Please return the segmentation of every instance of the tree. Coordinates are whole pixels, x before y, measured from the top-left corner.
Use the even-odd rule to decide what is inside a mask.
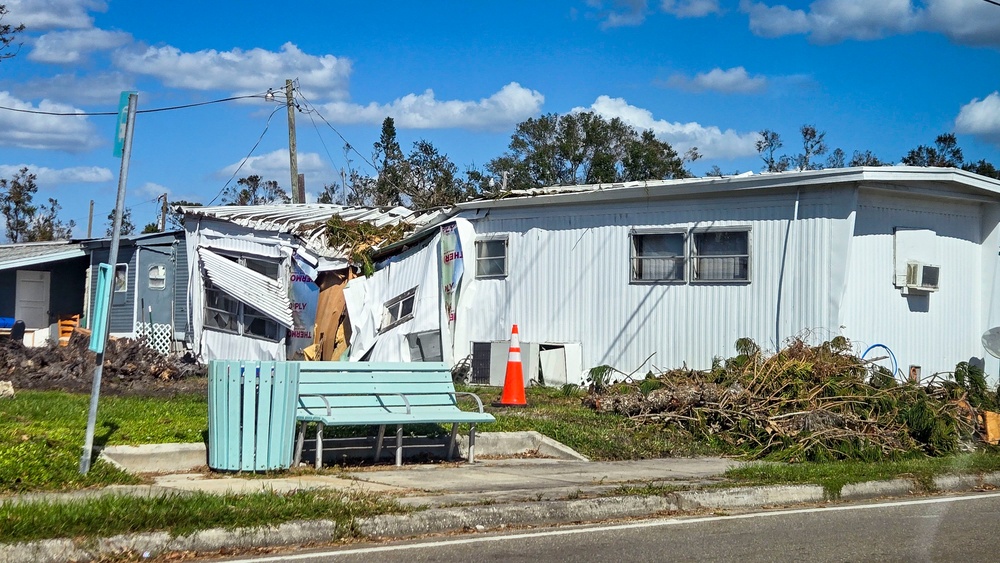
[[[608,120],[593,112],[582,112],[563,115],[547,114],[537,118],[531,118],[518,125],[505,154],[487,163],[487,170],[497,176],[506,175],[508,187],[512,189],[524,189],[555,185],[568,185],[584,183],[606,183],[630,180],[661,179],[690,176],[676,152],[667,143],[657,140],[651,130],[641,134],[618,118]]]
[[[6,222],[7,236],[8,240],[13,243],[24,242],[30,228],[37,209],[36,205],[32,205],[33,196],[37,192],[36,175],[29,172],[27,167],[23,167],[10,179],[0,178],[0,211],[4,216]]]
[[[800,131],[802,138],[803,152],[794,157],[794,162],[798,170],[813,170],[822,169],[823,165],[813,162],[813,158],[824,155],[828,150],[825,140],[825,132],[818,131],[815,126],[806,124],[801,127]]]
[[[764,129],[758,133],[759,137],[755,145],[757,151],[765,164],[764,171],[769,172],[782,172],[788,169],[790,165],[790,160],[787,156],[777,157],[775,152],[782,147],[783,143],[778,133],[768,129]]]
[[[921,145],[911,150],[902,159],[903,164],[914,166],[947,167],[962,168],[964,163],[962,150],[958,147],[957,138],[953,133],[946,133],[938,136],[933,147]]]
[[[237,205],[241,206],[254,205],[265,205],[279,203],[289,203],[291,199],[284,189],[274,180],[264,180],[258,175],[253,175],[239,179],[236,186],[229,186],[223,193],[221,198],[225,205]]]
[[[160,232],[159,226],[157,222],[150,222],[145,225],[142,230],[140,234],[144,234],[155,233]]]
[[[11,51],[11,46],[14,42],[17,35],[25,30],[25,26],[21,24],[17,26],[13,26],[7,23],[3,23],[4,18],[9,12],[5,5],[0,4],[0,61],[15,56],[20,48],[20,43]]]
[[[401,205],[401,195],[406,179],[409,174],[408,164],[397,140],[396,131],[392,117],[386,117],[383,122],[379,141],[375,143],[374,148],[373,159],[376,163],[378,175],[376,179],[372,196],[374,206],[380,207]]]
[[[130,208],[126,207],[123,212],[119,234],[122,236],[128,236],[134,234],[135,230],[135,225],[132,223],[131,212]],[[114,228],[115,209],[112,209],[107,217],[108,221],[106,232],[106,236],[110,237],[113,236]]]
[[[852,167],[867,166],[885,166],[889,164],[876,157],[870,150],[860,151],[855,150],[853,154],[848,166]]]
[[[646,130],[636,139],[630,139],[627,144],[623,161],[622,179],[626,181],[636,181],[652,179],[682,178],[688,176],[681,160],[674,149],[667,143],[656,138],[654,133],[650,130]]]
[[[845,160],[846,156],[844,150],[837,148],[832,151],[830,155],[827,159],[825,167],[828,168],[843,168],[845,165]]]
[[[458,168],[445,155],[440,153],[429,141],[422,140],[415,142],[407,162],[408,177],[404,182],[403,192],[413,206],[418,209],[426,209],[451,205],[465,199],[464,186],[457,180]]]
[[[72,228],[75,227],[75,221],[71,220],[66,224],[57,218],[58,212],[61,208],[56,199],[52,198],[48,198],[48,206],[41,207],[41,213],[33,217],[31,226],[25,236],[25,241],[30,242],[36,242],[58,240],[71,238],[72,234]]]
[[[996,179],[1000,179],[1000,171],[993,164],[981,159],[977,162],[973,163],[967,163],[963,165],[963,169],[980,175]]]
[[[172,229],[182,229],[184,226],[184,215],[175,210],[179,207],[199,207],[203,205],[200,203],[183,200],[177,200],[168,203],[168,215],[167,219],[168,227]]]

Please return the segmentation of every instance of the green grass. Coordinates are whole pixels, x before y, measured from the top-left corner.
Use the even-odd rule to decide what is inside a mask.
[[[762,462],[753,462],[728,470],[724,475],[737,485],[806,484],[822,485],[830,498],[837,498],[843,486],[849,484],[899,478],[913,478],[928,490],[933,490],[933,476],[948,474],[976,474],[1000,471],[1000,451],[986,451],[933,458],[916,458],[897,461],[888,461],[872,463],[849,461],[786,464]]]
[[[497,418],[497,422],[477,425],[477,429],[482,432],[537,431],[570,447],[593,460],[625,460],[677,456],[718,454],[717,450],[696,442],[688,434],[669,427],[651,424],[639,425],[624,416],[607,413],[599,413],[581,404],[581,395],[568,393],[560,388],[548,387],[529,387],[526,391],[527,407],[492,407],[489,403],[500,396],[500,389],[485,387],[465,388],[479,394],[486,406],[486,410]]]
[[[176,536],[186,535],[195,531],[214,528],[255,528],[297,520],[326,519],[337,522],[341,537],[351,536],[353,519],[379,514],[404,513],[408,510],[391,501],[382,500],[373,495],[361,495],[325,490],[312,491],[297,491],[285,494],[266,492],[244,495],[215,495],[204,493],[147,498],[109,495],[84,501],[54,502],[10,503],[0,505],[0,536],[3,542],[13,543],[61,537],[105,537],[119,534],[164,531]]]
[[[90,399],[88,395],[54,392],[20,391],[14,399],[0,401],[0,494],[27,491],[76,489],[102,485],[138,483],[139,479],[99,461],[94,463],[87,476],[79,475],[78,468],[84,442]],[[200,442],[207,427],[207,401],[205,396],[195,395],[162,399],[108,396],[100,399],[94,442],[96,446],[181,442]]]

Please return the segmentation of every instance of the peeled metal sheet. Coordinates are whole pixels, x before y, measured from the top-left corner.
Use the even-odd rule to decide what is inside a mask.
[[[242,266],[205,248],[199,248],[198,253],[205,272],[212,284],[233,297],[255,308],[287,328],[292,328],[293,322],[290,301],[287,290],[282,284],[259,273]]]

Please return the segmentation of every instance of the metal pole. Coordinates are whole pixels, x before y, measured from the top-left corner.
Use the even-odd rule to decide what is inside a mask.
[[[293,203],[302,203],[299,199],[296,136],[295,123],[295,109],[293,97],[293,81],[290,79],[286,79],[286,92],[289,142],[290,176],[290,190]]]
[[[128,109],[123,150],[113,226],[111,245],[109,252],[109,262],[112,268],[112,276],[116,268],[120,239],[120,233],[123,215],[126,185],[128,172],[137,102],[137,93],[129,93]],[[85,440],[79,468],[81,474],[86,475],[90,469],[97,412],[104,359],[104,351],[96,355],[91,398]],[[107,292],[113,292],[113,283],[107,288]],[[105,331],[105,350],[108,331]]]
[[[166,220],[168,208],[167,194],[165,192],[162,196],[162,201],[159,231],[163,233],[166,229]]]
[[[93,219],[94,204],[94,200],[90,200],[89,212],[87,228],[87,239],[91,238]]]

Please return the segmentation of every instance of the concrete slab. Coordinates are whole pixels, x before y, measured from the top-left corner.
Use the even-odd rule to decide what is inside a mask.
[[[348,491],[399,494],[405,494],[407,490],[392,486],[375,483],[369,483],[333,476],[309,475],[273,478],[243,478],[232,476],[206,476],[202,474],[172,474],[154,477],[154,487],[160,489],[183,491],[196,491],[217,494],[242,494],[269,491],[285,493],[305,489],[309,490],[325,488]]]
[[[110,446],[103,448],[100,454],[100,458],[125,471],[133,473],[157,473],[184,472],[207,464],[207,451],[205,443],[172,443],[135,446]]]

